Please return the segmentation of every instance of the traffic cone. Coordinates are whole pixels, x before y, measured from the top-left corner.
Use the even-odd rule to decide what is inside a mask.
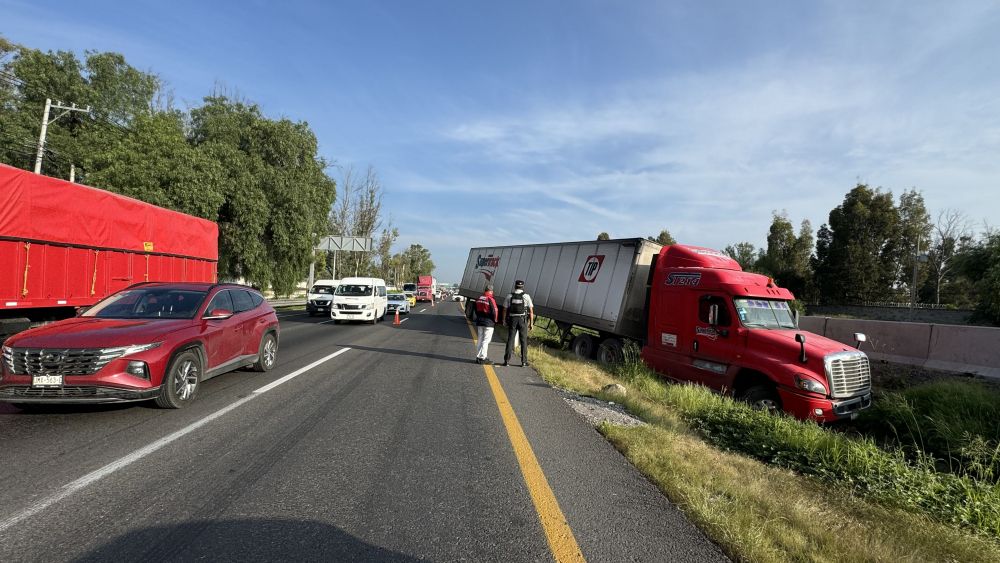
[[[401,324],[400,320],[399,311],[397,308],[395,311],[393,326],[397,326]]]

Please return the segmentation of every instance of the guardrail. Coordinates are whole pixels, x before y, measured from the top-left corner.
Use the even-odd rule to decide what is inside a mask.
[[[931,369],[971,374],[993,378],[1000,378],[1000,328],[884,321],[807,316],[800,319],[801,328],[846,344],[854,345],[853,333],[859,332],[866,333],[867,341],[860,348],[872,359],[925,367]]]

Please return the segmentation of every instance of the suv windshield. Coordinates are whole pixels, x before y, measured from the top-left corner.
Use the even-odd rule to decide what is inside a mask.
[[[158,318],[187,319],[193,318],[207,295],[207,291],[161,288],[154,287],[126,290],[110,296],[81,315],[87,317],[127,319],[154,319]]]
[[[750,328],[789,329],[795,328],[795,322],[788,302],[780,300],[738,298],[734,300],[737,313],[743,325]]]
[[[318,294],[333,294],[335,289],[333,286],[323,285],[314,285],[309,291],[309,293]]]
[[[336,288],[335,294],[345,296],[372,296],[372,286],[366,285],[341,285]]]

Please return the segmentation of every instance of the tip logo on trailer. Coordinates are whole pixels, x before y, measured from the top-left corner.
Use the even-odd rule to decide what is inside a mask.
[[[584,265],[579,277],[578,281],[585,283],[593,283],[598,275],[606,255],[592,255],[587,257]]]

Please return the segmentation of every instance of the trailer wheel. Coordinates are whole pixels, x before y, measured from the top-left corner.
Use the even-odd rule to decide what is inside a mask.
[[[598,360],[604,365],[610,365],[620,363],[623,358],[623,346],[621,341],[617,338],[610,337],[602,341],[598,350]]]
[[[761,410],[765,410],[769,412],[778,412],[783,410],[781,400],[776,390],[773,386],[763,385],[758,385],[748,389],[741,398],[752,406]]]
[[[596,347],[594,339],[590,334],[578,334],[573,339],[570,345],[570,348],[577,357],[584,359],[589,359],[593,357]]]

